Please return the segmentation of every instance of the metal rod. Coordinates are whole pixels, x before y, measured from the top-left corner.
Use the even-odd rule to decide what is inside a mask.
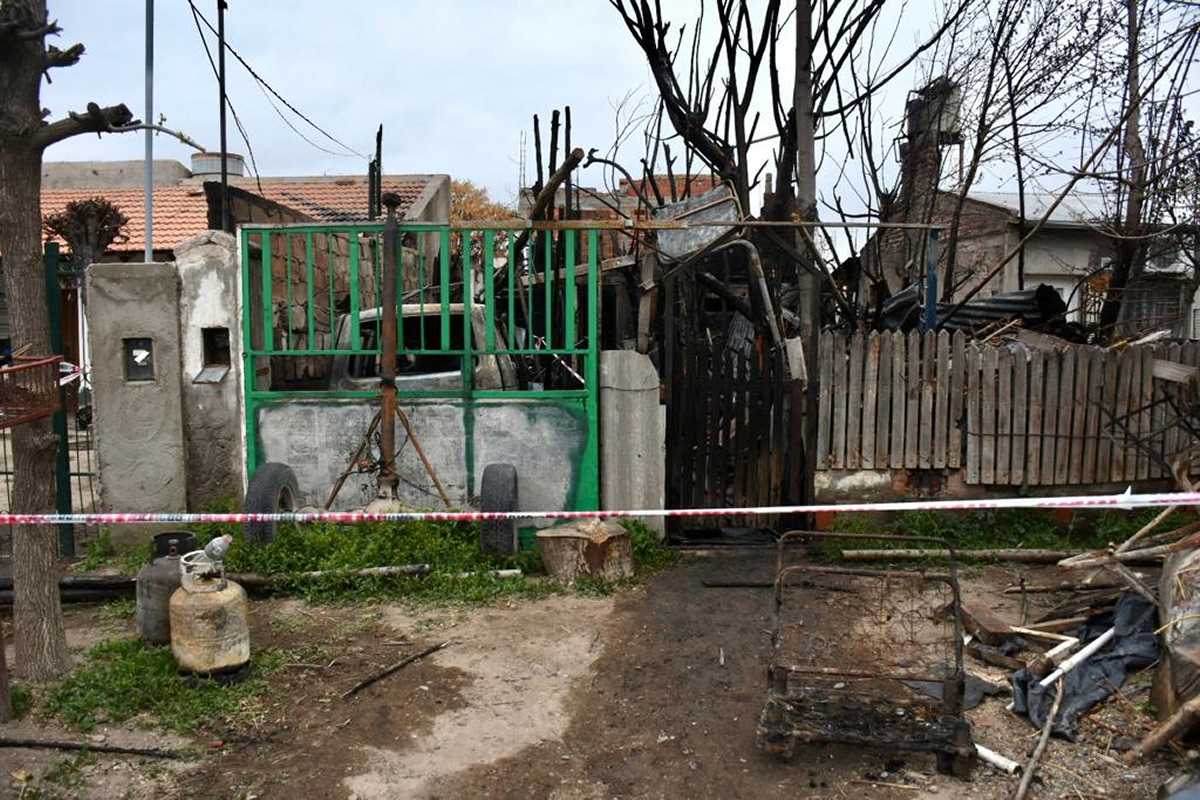
[[[145,223],[144,262],[153,263],[153,129],[147,128],[145,132],[144,195],[144,211]],[[148,125],[154,125],[153,110],[153,50],[154,28],[154,0],[146,0],[145,29],[145,120]]]
[[[395,466],[395,423],[398,409],[396,403],[396,353],[397,325],[395,312],[396,302],[396,252],[398,244],[397,208],[401,201],[399,195],[388,193],[381,198],[387,210],[383,240],[382,279],[382,296],[380,302],[380,394],[381,398],[380,433],[381,468],[379,479],[379,495],[394,498],[399,481]]]
[[[224,14],[227,4],[225,0],[217,0],[218,14],[218,76],[220,100],[219,128],[221,167],[221,207],[222,231],[231,232],[231,219],[229,207],[227,156],[226,113],[226,88]]]

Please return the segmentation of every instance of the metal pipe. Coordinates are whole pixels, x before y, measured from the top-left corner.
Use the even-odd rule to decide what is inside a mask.
[[[762,298],[765,314],[774,345],[778,348],[782,348],[783,344],[782,338],[771,300],[760,256],[757,249],[752,242],[744,239],[736,239],[712,249],[710,255],[733,246],[745,246],[750,254],[750,270],[753,275]]]
[[[145,238],[144,247],[144,262],[153,263],[153,129],[147,128],[145,132],[144,195]],[[145,27],[145,120],[148,125],[153,125],[153,52],[154,30],[154,0],[146,0]]]
[[[383,238],[382,281],[380,307],[380,392],[381,400],[380,423],[380,440],[381,466],[379,477],[379,494],[390,499],[395,497],[399,480],[395,467],[395,426],[397,414],[395,377],[397,341],[396,276],[398,237],[397,208],[401,201],[400,196],[388,192],[381,199],[387,210]]]
[[[217,0],[218,12],[218,76],[220,100],[219,127],[219,133],[221,156],[221,211],[222,229],[226,232],[231,232],[231,220],[229,204],[227,158],[226,111],[226,90],[224,14],[227,4],[225,0]]]

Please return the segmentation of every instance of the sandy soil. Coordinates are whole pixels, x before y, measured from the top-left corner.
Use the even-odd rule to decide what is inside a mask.
[[[226,732],[218,742],[201,742],[213,755],[177,774],[139,760],[100,760],[83,770],[88,784],[68,796],[98,796],[295,799],[298,790],[310,798],[550,798],[557,800],[616,798],[1008,798],[1016,780],[979,766],[969,784],[936,773],[932,756],[888,753],[842,746],[807,746],[788,764],[755,748],[755,728],[765,695],[765,668],[770,650],[769,591],[705,588],[701,580],[766,580],[771,554],[747,551],[692,558],[640,587],[607,599],[564,597],[471,610],[409,611],[397,606],[314,609],[296,601],[257,601],[252,610],[255,646],[321,648],[325,661],[284,668],[249,729]],[[1119,762],[1121,742],[1148,729],[1152,721],[1135,707],[1146,697],[1135,688],[1084,721],[1081,743],[1052,742],[1034,798],[1082,797],[1149,798],[1173,765],[1171,754],[1131,770]],[[1008,698],[997,696],[969,713],[977,740],[1017,760],[1025,760],[1037,734],[1030,725],[1003,710]],[[965,576],[965,596],[984,599],[1002,616],[1019,619],[1019,598],[997,594],[1015,573],[991,567]],[[339,696],[358,679],[420,647],[449,639],[451,646],[379,682],[347,702]],[[0,777],[22,768],[36,775],[53,761],[34,751],[0,750]],[[972,671],[1003,683],[1005,675],[969,662]],[[821,615],[811,615],[805,625],[821,632]],[[110,777],[125,771],[123,784]]]

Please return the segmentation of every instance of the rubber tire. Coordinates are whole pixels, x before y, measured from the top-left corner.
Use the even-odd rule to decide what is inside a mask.
[[[269,462],[257,468],[248,486],[244,506],[246,513],[271,513],[295,510],[299,492],[297,480],[293,471],[287,464],[276,462]],[[246,522],[245,527],[246,539],[255,546],[264,546],[274,540],[277,529],[277,523],[269,522]]]
[[[484,512],[501,512],[516,511],[518,507],[518,478],[515,466],[507,463],[493,463],[485,467],[481,481],[480,510]],[[484,552],[505,556],[517,554],[519,547],[517,527],[514,519],[480,522],[480,545]]]

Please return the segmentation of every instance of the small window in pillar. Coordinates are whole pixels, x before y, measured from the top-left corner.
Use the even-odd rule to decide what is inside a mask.
[[[154,370],[153,339],[145,337],[123,339],[123,355],[125,379],[128,382],[153,382],[155,377]]]
[[[202,370],[194,378],[194,383],[219,383],[229,371],[231,364],[230,337],[228,327],[210,327],[201,329],[202,343]]]

